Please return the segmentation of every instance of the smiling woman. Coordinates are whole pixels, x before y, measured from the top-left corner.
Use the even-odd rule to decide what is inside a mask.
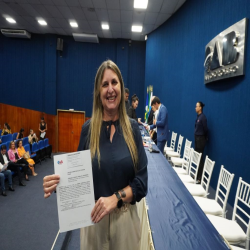
[[[78,150],[83,150],[90,149],[92,160],[94,188],[96,203],[91,213],[91,218],[96,225],[81,229],[81,249],[95,250],[102,249],[117,249],[121,250],[134,249],[139,249],[141,230],[140,222],[135,203],[140,201],[147,193],[147,158],[142,143],[140,131],[137,122],[128,117],[125,109],[124,84],[120,70],[114,62],[109,60],[102,63],[97,72],[95,79],[93,108],[92,113],[92,118],[83,125]],[[54,175],[44,177],[44,186],[45,198],[49,197],[60,181],[60,176]]]

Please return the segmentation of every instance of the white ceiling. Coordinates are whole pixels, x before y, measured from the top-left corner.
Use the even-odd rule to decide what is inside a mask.
[[[145,35],[151,32],[167,20],[175,12],[179,9],[186,0],[148,0],[148,6],[146,10],[133,9],[134,0],[0,0],[0,28],[17,29],[24,29],[32,33],[38,33],[43,34],[48,33],[62,35],[72,35],[72,33],[85,33],[96,34],[101,38],[122,38],[136,40],[144,40]],[[137,33],[131,32],[132,25],[142,25],[143,29],[141,33]],[[103,21],[109,23],[110,29],[105,31],[100,26]],[[47,22],[48,26],[41,26],[37,21],[38,18],[43,19]],[[16,20],[16,24],[12,24],[5,20],[6,17],[11,17]],[[68,21],[76,21],[78,24],[78,28],[72,28]]]

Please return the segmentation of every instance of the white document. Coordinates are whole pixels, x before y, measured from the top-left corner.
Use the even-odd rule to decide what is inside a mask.
[[[44,133],[41,133],[40,137],[43,138],[45,137],[46,133],[47,132],[42,132]]]
[[[8,166],[8,164],[7,162],[5,166],[5,164],[3,165],[0,163],[2,167],[0,172],[2,172],[6,170]]]
[[[54,164],[55,174],[60,175],[60,181],[57,187],[57,204],[58,208],[59,224],[60,232],[63,232],[89,226],[94,224],[91,219],[91,212],[95,205],[95,201],[93,184],[92,169],[92,163],[91,159],[90,150],[85,150],[72,153],[63,154],[54,156]]]
[[[141,123],[144,127],[148,126],[148,124],[141,122]]]

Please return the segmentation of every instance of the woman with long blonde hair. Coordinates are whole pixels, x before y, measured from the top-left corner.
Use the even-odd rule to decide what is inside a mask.
[[[140,240],[141,228],[135,203],[140,201],[147,193],[147,158],[142,143],[141,136],[137,121],[128,118],[126,112],[124,94],[124,85],[120,70],[114,62],[109,60],[102,63],[97,72],[95,79],[93,103],[92,118],[83,125],[78,150],[83,150],[90,149],[92,159],[94,190],[96,202],[91,214],[92,221],[97,224],[81,229],[81,249],[96,250],[108,249],[113,250],[138,249]],[[44,177],[44,186],[45,198],[49,197],[55,188],[60,179],[58,175]]]

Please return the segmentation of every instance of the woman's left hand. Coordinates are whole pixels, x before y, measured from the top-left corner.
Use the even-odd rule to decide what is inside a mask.
[[[109,197],[100,197],[96,203],[91,213],[92,222],[97,223],[106,215],[112,212],[117,206],[117,202],[118,200],[115,194]]]

